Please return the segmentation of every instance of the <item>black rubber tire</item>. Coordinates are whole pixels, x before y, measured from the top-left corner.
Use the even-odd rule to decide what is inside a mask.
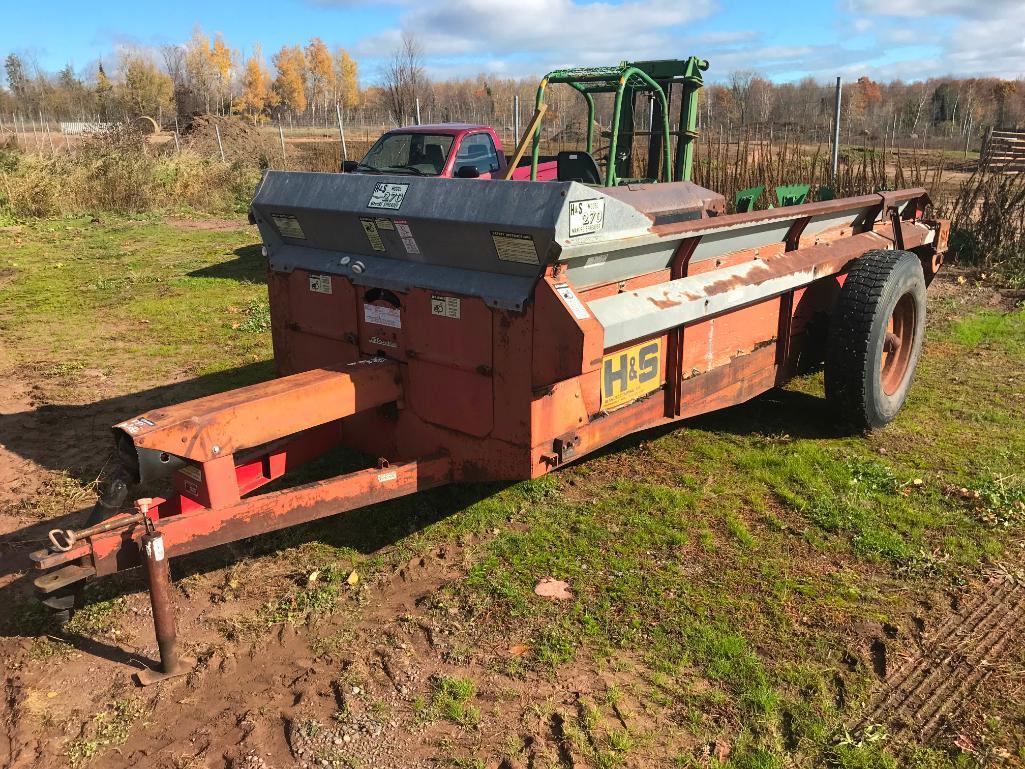
[[[926,315],[926,285],[920,259],[908,251],[879,250],[867,252],[855,261],[844,282],[831,320],[825,367],[825,394],[840,422],[857,430],[867,430],[884,426],[894,418],[903,404],[912,381],[923,343]],[[889,393],[883,383],[883,365],[884,344],[893,344],[887,340],[888,326],[898,304],[905,296],[902,313],[914,312],[910,354],[898,384],[891,383]]]
[[[100,523],[120,512],[127,499],[134,483],[127,472],[117,468],[112,472],[110,476],[100,483],[100,493],[92,511],[86,520],[85,527],[90,527]]]

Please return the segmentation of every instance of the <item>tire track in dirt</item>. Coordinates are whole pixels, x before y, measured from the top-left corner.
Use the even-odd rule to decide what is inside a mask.
[[[855,729],[882,722],[893,729],[914,731],[922,741],[931,739],[941,731],[950,716],[957,715],[991,675],[1001,669],[1003,659],[1025,642],[1025,587],[1020,580],[1008,575],[990,577],[988,583],[962,598],[957,608],[927,637],[923,637],[919,653],[905,658],[896,670],[887,675],[885,685],[870,700]]]

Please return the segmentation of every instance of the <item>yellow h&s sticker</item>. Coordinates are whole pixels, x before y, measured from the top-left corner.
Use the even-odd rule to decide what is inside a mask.
[[[602,365],[601,382],[601,408],[607,411],[629,403],[660,388],[662,383],[661,368],[662,339],[658,338],[604,356]]]

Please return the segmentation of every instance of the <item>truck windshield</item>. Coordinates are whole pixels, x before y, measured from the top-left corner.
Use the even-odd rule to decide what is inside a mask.
[[[415,133],[389,133],[380,138],[373,146],[361,162],[362,167],[387,172],[434,176],[441,174],[444,169],[453,141],[453,136]]]

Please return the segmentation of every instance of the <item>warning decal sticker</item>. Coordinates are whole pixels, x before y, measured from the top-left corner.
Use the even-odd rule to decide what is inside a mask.
[[[385,247],[378,229],[379,225],[375,219],[368,217],[360,217],[360,221],[371,246],[375,251],[385,251]]]
[[[408,183],[395,183],[381,182],[376,184],[371,197],[367,205],[368,208],[399,210],[409,185]]]
[[[413,236],[412,231],[407,221],[403,220],[394,220],[395,229],[401,239],[406,252],[410,254],[419,254],[420,250]]]
[[[588,319],[590,316],[587,310],[568,284],[557,284],[555,287],[559,294],[570,308],[574,315],[578,320]]]
[[[433,315],[455,319],[459,319],[461,315],[461,302],[460,298],[456,297],[436,295],[431,295],[431,311]]]
[[[394,328],[401,328],[401,316],[398,308],[368,304],[364,304],[364,318],[365,322]]]
[[[376,225],[379,230],[383,230],[394,231],[395,227],[390,219],[382,217],[379,217],[374,220]]]
[[[662,339],[658,338],[635,346],[606,355],[603,359],[600,384],[601,398],[601,409],[607,411],[626,404],[659,389],[662,383],[661,368]]]
[[[332,281],[330,275],[309,274],[309,290],[315,293],[332,294]]]
[[[295,216],[282,214],[271,214],[271,218],[282,237],[286,237],[296,239],[306,239],[305,234],[298,220]]]
[[[535,244],[532,236],[527,234],[491,231],[492,238],[500,260],[536,265],[540,264]]]

